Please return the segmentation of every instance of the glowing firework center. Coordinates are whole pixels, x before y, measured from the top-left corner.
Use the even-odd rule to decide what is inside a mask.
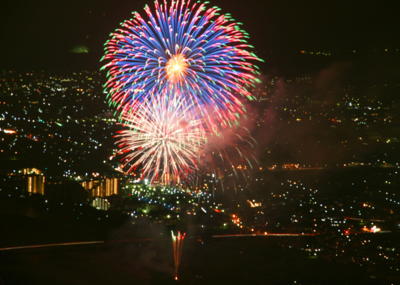
[[[183,80],[188,66],[186,59],[182,54],[178,54],[170,58],[166,65],[166,69],[167,77],[170,82],[175,83]]]

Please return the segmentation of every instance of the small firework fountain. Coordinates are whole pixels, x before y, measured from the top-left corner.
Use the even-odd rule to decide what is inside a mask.
[[[185,237],[186,237],[186,233],[181,233],[179,230],[176,235],[173,231],[171,231],[172,243],[173,254],[174,266],[174,274],[173,276],[174,280],[178,281],[179,279],[179,267],[181,262],[182,254],[182,250]]]

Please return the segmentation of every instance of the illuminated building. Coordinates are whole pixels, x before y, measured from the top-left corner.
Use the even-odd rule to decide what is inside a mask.
[[[42,171],[36,168],[25,168],[21,170],[22,174],[25,175],[41,175],[42,173]]]
[[[26,177],[27,181],[26,186],[27,192],[31,194],[37,194],[44,195],[45,181],[45,176],[43,175],[27,175]]]
[[[25,180],[25,185],[24,187],[28,193],[33,194],[37,194],[44,195],[45,193],[45,177],[42,172],[42,171],[36,168],[25,168],[18,171],[19,173],[20,174],[16,176],[19,176]],[[16,175],[11,173],[9,175],[11,176]]]
[[[98,210],[108,211],[110,207],[110,202],[106,199],[96,197],[92,202],[92,206]]]
[[[90,195],[93,197],[107,197],[118,194],[119,186],[119,179],[117,178],[104,178],[106,179],[99,180],[95,180],[85,181],[80,184],[88,191],[90,191]]]

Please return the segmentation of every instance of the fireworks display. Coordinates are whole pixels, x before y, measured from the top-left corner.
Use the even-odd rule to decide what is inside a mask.
[[[156,0],[153,7],[146,6],[143,15],[135,11],[132,18],[122,23],[120,28],[115,31],[105,45],[104,65],[102,69],[107,71],[107,81],[104,88],[109,101],[121,114],[124,130],[117,135],[119,147],[124,154],[123,164],[129,173],[136,169],[141,169],[142,177],[163,183],[177,182],[198,168],[200,155],[204,153],[208,138],[219,134],[224,130],[238,124],[239,120],[245,113],[244,100],[254,99],[248,89],[258,81],[258,69],[254,62],[261,61],[252,51],[253,47],[247,43],[248,35],[229,14],[221,14],[219,7],[207,8],[207,2],[202,3],[189,0],[161,1]]]

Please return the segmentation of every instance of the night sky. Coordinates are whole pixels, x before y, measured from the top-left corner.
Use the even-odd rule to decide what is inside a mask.
[[[389,48],[399,47],[397,11],[394,1],[293,1],[271,0],[212,0],[210,4],[220,6],[224,12],[230,12],[239,21],[245,23],[244,27],[251,35],[251,43],[256,46],[257,54],[261,57],[267,59],[285,55],[300,49],[318,49]],[[1,68],[80,68],[97,69],[102,52],[102,47],[110,32],[117,28],[119,23],[130,16],[131,11],[140,10],[151,1],[141,0],[60,0],[54,1],[6,0],[5,8],[1,10],[2,48]],[[69,51],[80,44],[89,47],[89,54],[81,55],[73,54]]]

